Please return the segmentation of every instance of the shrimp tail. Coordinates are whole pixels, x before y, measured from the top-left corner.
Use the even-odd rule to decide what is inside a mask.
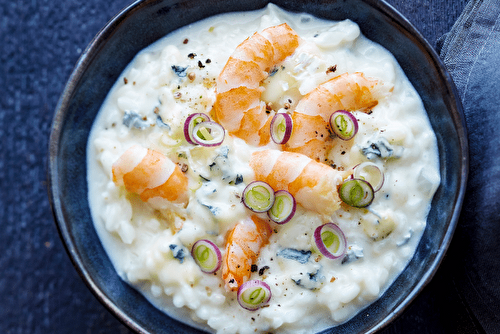
[[[188,202],[188,178],[182,172],[178,165],[173,162],[162,153],[136,145],[134,145],[125,152],[112,166],[113,181],[119,186],[125,186],[126,190],[139,195],[142,201],[147,202],[151,199],[158,197],[174,203],[178,203],[186,206]]]
[[[227,236],[226,244],[226,248],[223,260],[222,269],[222,277],[225,283],[225,287],[227,291],[234,291],[250,277],[251,273],[251,267],[258,258],[261,248],[267,244],[272,233],[271,227],[268,222],[256,216],[252,216],[243,220],[236,224]]]

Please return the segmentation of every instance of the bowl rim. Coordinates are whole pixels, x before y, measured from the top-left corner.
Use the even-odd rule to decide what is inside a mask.
[[[100,47],[113,32],[133,11],[138,10],[156,0],[137,0],[122,9],[111,18],[99,31],[91,41],[80,56],[73,69],[56,106],[51,128],[49,142],[49,157],[47,165],[48,195],[57,229],[72,263],[80,277],[98,300],[121,322],[137,333],[149,333],[143,327],[119,308],[99,287],[82,260],[64,218],[59,190],[55,183],[58,178],[58,163],[57,159],[60,148],[59,141],[61,137],[62,124],[68,107],[78,83],[81,79],[87,65],[92,62]],[[450,74],[434,49],[416,28],[400,13],[392,6],[383,0],[359,0],[379,11],[412,35],[433,62],[434,67],[447,85],[447,89],[451,92],[451,101],[457,112],[451,114],[457,131],[462,155],[461,160],[459,190],[455,197],[453,211],[450,216],[450,223],[435,257],[432,261],[428,269],[406,297],[389,313],[366,333],[374,333],[384,328],[403,313],[415,298],[432,279],[443,260],[457,225],[465,194],[469,169],[469,153],[466,124],[462,104],[456,87]],[[171,0],[173,4],[183,0]],[[267,4],[273,0],[265,0]]]
[[[462,136],[458,136],[462,154],[460,174],[460,180],[459,191],[456,195],[452,214],[449,227],[446,231],[439,249],[436,256],[427,270],[406,298],[403,299],[398,306],[367,333],[374,333],[384,328],[403,313],[412,302],[429,283],[435,275],[445,256],[457,226],[465,195],[468,178],[469,168],[469,154],[468,133],[462,104],[458,91],[451,75],[446,68],[443,62],[435,50],[410,21],[384,0],[380,0],[379,3],[381,11],[403,27],[407,31],[415,37],[433,61],[434,67],[445,80],[447,87],[452,93],[450,97],[456,109],[456,113],[452,113],[457,129],[456,129]],[[362,0],[370,3],[377,2],[377,0]]]
[[[57,160],[59,149],[59,140],[61,136],[62,126],[66,110],[69,106],[75,88],[82,77],[86,67],[92,61],[95,56],[97,51],[104,42],[107,36],[111,36],[114,29],[134,10],[139,8],[146,3],[153,0],[135,0],[134,2],[123,8],[110,19],[98,32],[92,39],[80,56],[75,65],[66,83],[55,109],[55,113],[52,122],[49,140],[49,155],[47,173],[49,196],[49,202],[51,206],[56,226],[64,246],[75,269],[80,277],[99,302],[103,304],[111,313],[118,320],[137,333],[148,333],[139,324],[126,314],[101,290],[85,265],[75,245],[75,241],[65,221],[61,202],[59,189],[54,182],[58,179],[58,164]]]

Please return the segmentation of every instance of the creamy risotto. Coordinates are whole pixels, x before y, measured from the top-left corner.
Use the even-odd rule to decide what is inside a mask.
[[[139,53],[121,75],[106,99],[93,126],[88,145],[88,178],[90,206],[96,230],[120,277],[140,291],[159,309],[195,327],[218,333],[253,333],[257,332],[308,333],[343,323],[381,296],[411,259],[425,227],[431,200],[440,182],[436,140],[420,98],[391,54],[362,35],[356,23],[348,20],[337,22],[320,20],[309,15],[288,13],[272,4],[260,11],[217,16],[175,31]],[[287,223],[275,223],[266,212],[254,213],[247,202],[265,200],[281,189],[287,190],[296,202],[294,213]],[[307,114],[325,105],[340,105],[352,115],[358,127],[355,137],[344,140],[318,116]],[[260,289],[269,289],[270,299],[250,310],[240,305],[237,289],[247,281],[255,282]],[[288,143],[277,144],[269,138],[270,121],[277,113],[293,117],[292,133]],[[189,115],[203,113],[219,127],[200,127],[202,139],[217,141],[213,146],[193,141],[191,128],[184,134]],[[215,258],[207,270],[190,251],[198,240],[205,240]],[[256,191],[254,198],[243,197],[244,189],[254,181],[265,181],[273,188],[269,195]],[[339,188],[348,181],[358,179],[369,181],[370,187],[357,187],[339,200]],[[286,22],[295,41],[272,35]],[[273,66],[251,72],[250,67],[274,55]],[[351,199],[360,188],[364,196],[375,196],[361,205]],[[369,162],[372,170],[365,175],[356,175],[356,166]],[[319,243],[328,248],[333,241],[337,246],[331,259]],[[318,238],[314,231],[323,226],[334,226]],[[326,84],[333,85],[329,92],[319,92]],[[350,96],[353,91],[370,98]],[[352,120],[345,116],[339,126]],[[239,46],[247,37],[251,41]]]

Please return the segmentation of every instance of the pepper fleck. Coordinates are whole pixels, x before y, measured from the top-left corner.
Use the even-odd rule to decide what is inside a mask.
[[[336,71],[337,67],[337,65],[335,65],[330,67],[329,67],[326,72],[327,74],[330,73],[334,73]]]
[[[270,114],[273,109],[272,110],[272,106],[271,103],[267,103],[266,106],[266,110],[264,111],[268,114]]]
[[[187,38],[183,40],[183,44],[187,44],[189,40],[187,39],[189,38]]]
[[[264,274],[265,270],[269,269],[269,266],[263,266],[259,271],[259,276],[262,276]]]
[[[184,173],[188,171],[188,165],[184,163],[178,163],[178,164],[180,168],[182,170],[180,171]]]

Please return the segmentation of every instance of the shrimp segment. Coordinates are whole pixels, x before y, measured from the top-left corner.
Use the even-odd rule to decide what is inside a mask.
[[[188,180],[177,165],[161,153],[138,145],[134,145],[125,152],[112,166],[113,180],[117,186],[124,185],[127,191],[140,195],[141,200],[145,202],[152,198],[159,197],[163,198],[171,202],[187,205],[188,199]]]
[[[265,145],[269,139],[267,125],[269,116],[265,112],[266,105],[261,99],[262,89],[259,83],[267,78],[271,69],[293,53],[299,44],[299,36],[285,23],[280,25],[265,29],[260,33],[256,33],[240,44],[231,56],[218,77],[217,86],[217,97],[213,108],[217,119],[231,134],[243,139],[248,143],[255,145]]]
[[[311,115],[321,115],[325,121],[329,120],[330,114],[334,111],[343,109],[349,111],[368,111],[378,104],[378,99],[382,97],[383,92],[380,88],[382,87],[379,81],[372,79],[367,79],[362,72],[357,72],[353,73],[345,73],[331,79],[320,85],[301,99],[294,112]]]
[[[222,269],[222,277],[225,283],[225,286],[228,291],[234,291],[250,277],[252,264],[255,262],[259,255],[261,248],[267,244],[272,233],[270,225],[265,221],[256,216],[252,216],[236,224],[232,230],[228,233],[226,244],[226,249],[223,260]]]
[[[345,73],[334,78],[320,85],[301,99],[292,115],[294,127],[290,140],[285,144],[284,150],[305,154],[315,160],[325,162],[329,150],[333,147],[334,142],[329,129],[329,118],[332,113],[338,110],[357,111],[362,111],[367,112],[378,104],[379,99],[385,95],[387,90],[379,81],[367,78],[361,73],[357,72],[351,74]]]
[[[317,162],[306,156],[301,154],[290,152],[284,152],[276,150],[264,150],[253,153],[250,161],[250,165],[254,171],[256,179],[267,182],[275,191],[283,189],[291,193],[295,198],[297,202],[305,208],[316,212],[320,214],[330,215],[335,211],[340,208],[341,201],[337,190],[343,180],[349,176],[350,172],[340,172],[322,163]]]

